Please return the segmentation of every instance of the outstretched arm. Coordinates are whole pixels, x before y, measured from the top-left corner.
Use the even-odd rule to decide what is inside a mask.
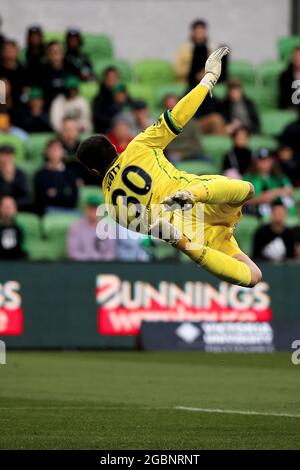
[[[221,61],[223,57],[229,53],[229,48],[224,46],[219,48],[208,57],[205,66],[205,75],[199,84],[178,102],[170,113],[170,117],[177,128],[181,128],[185,126],[189,120],[193,117],[200,105],[201,105],[207,94],[212,92],[213,87],[217,82],[221,73]]]
[[[158,121],[139,134],[129,145],[141,144],[153,148],[158,148],[163,149],[180,133],[182,129],[194,115],[206,96],[208,92],[211,92],[219,77],[221,72],[221,60],[224,55],[228,54],[229,50],[227,47],[221,47],[209,56],[205,66],[205,76],[198,85],[178,102],[172,110],[168,110],[160,116]]]

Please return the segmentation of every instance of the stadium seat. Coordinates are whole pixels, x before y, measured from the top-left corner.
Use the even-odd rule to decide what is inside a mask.
[[[72,223],[78,220],[79,216],[75,214],[61,213],[51,213],[44,215],[42,223],[43,233],[46,239],[51,245],[51,253],[52,259],[60,259],[65,257],[66,253],[66,239],[68,230]]]
[[[268,87],[253,85],[245,85],[244,90],[245,95],[254,102],[259,112],[260,111],[274,109],[278,108],[278,93],[277,88],[273,87]]]
[[[300,36],[286,36],[288,37],[283,37],[279,38],[277,42],[277,46],[279,57],[282,61],[289,62],[291,58],[292,51],[293,51],[295,47],[300,46]]]
[[[24,144],[17,136],[10,134],[0,133],[0,145],[9,145],[14,148],[16,162],[18,162],[23,161],[25,157]]]
[[[162,103],[165,97],[165,96],[170,95],[170,94],[175,95],[179,98],[181,98],[185,93],[187,87],[185,84],[179,83],[169,83],[171,84],[162,85],[155,89],[155,97],[157,106],[160,108],[162,107]]]
[[[17,223],[21,228],[23,232],[24,236],[24,246],[25,250],[29,253],[31,249],[35,244],[37,242],[41,239],[41,225],[40,218],[36,214],[32,213],[27,213],[18,213],[16,219]]]
[[[85,205],[85,203],[88,197],[92,196],[96,196],[101,198],[104,203],[104,198],[102,192],[102,190],[100,186],[83,186],[79,188],[79,209],[82,211]]]
[[[295,188],[294,190],[293,197],[296,203],[296,204],[300,203],[300,188]]]
[[[94,63],[94,71],[96,75],[97,79],[101,79],[103,72],[109,67],[114,67],[119,71],[121,81],[125,83],[131,82],[134,78],[134,74],[133,70],[131,66],[127,61],[119,59],[109,59],[105,60],[99,60]]]
[[[147,60],[141,60],[135,63],[134,67],[136,75],[139,81],[144,84],[148,84],[157,85],[162,84],[171,83],[175,81],[175,77],[173,65],[167,61],[158,59],[154,60],[149,59]]]
[[[213,90],[213,96],[218,99],[220,100],[224,100],[226,95],[227,89],[227,87],[225,83],[220,83],[216,85]]]
[[[157,241],[155,245],[154,250],[155,260],[158,261],[165,261],[170,260],[176,258],[176,256],[178,252],[172,246],[165,242],[159,241],[160,242]]]
[[[253,238],[255,233],[257,229],[260,225],[260,221],[255,216],[245,215],[238,224],[235,232],[235,236],[237,240],[242,251],[246,253],[247,255],[251,256],[252,252]]]
[[[80,95],[84,97],[90,104],[92,103],[99,90],[99,84],[96,82],[81,82],[80,87]]]
[[[275,150],[277,148],[278,144],[277,140],[270,136],[256,135],[251,137],[250,138],[249,143],[249,147],[254,151],[258,150],[260,148],[267,148],[271,150]]]
[[[41,167],[40,163],[41,162],[24,160],[25,161],[22,161],[17,163],[17,167],[23,171],[26,174],[29,185],[29,188],[32,195],[33,195],[34,187],[34,177],[36,173]]]
[[[85,33],[87,34],[83,34],[83,46],[82,50],[89,56],[93,63],[96,63],[101,60],[107,59],[111,59],[113,56],[113,44],[111,39],[109,36],[102,34],[89,34]]]
[[[208,156],[213,158],[215,170],[219,172],[221,170],[222,166],[223,159],[225,154],[229,152],[232,147],[232,142],[230,137],[224,136],[218,136],[206,135],[201,138],[203,149],[204,154]]]
[[[174,163],[174,164],[179,170],[198,175],[209,174],[213,174],[216,172],[216,168],[214,167],[213,163],[203,161],[195,160],[185,160],[178,162]]]
[[[244,85],[248,84],[252,85],[256,84],[257,80],[254,68],[252,64],[248,62],[242,61],[232,61],[234,62],[229,62],[229,76],[232,78],[236,78],[240,80]]]
[[[262,134],[270,136],[279,136],[288,124],[293,123],[297,118],[297,111],[292,111],[275,110],[271,111],[265,111],[261,113],[261,130]]]
[[[260,79],[261,82],[264,87],[272,88],[276,87],[277,89],[279,76],[284,69],[285,69],[286,65],[284,62],[280,61],[268,61],[263,63],[259,66],[258,71]]]
[[[34,133],[29,135],[29,137],[26,143],[26,150],[27,158],[31,161],[42,163],[44,160],[44,153],[47,142],[54,138],[56,134],[50,133]]]
[[[147,84],[133,83],[129,83],[128,86],[128,91],[130,96],[135,99],[141,99],[146,101],[149,107],[153,110],[156,108],[155,97],[155,89],[156,88],[151,85]]]

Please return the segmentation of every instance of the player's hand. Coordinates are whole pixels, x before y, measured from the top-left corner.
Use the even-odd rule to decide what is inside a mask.
[[[213,87],[217,82],[221,74],[221,64],[222,58],[230,52],[230,49],[226,46],[222,46],[212,53],[208,58],[205,65],[205,75],[201,82],[204,86],[208,87],[211,92]]]
[[[190,192],[186,190],[181,190],[183,191],[178,191],[172,195],[168,196],[161,201],[163,202],[161,202],[164,206],[165,210],[173,211],[177,209],[183,209],[183,208],[187,210],[191,209],[195,203],[195,196]]]

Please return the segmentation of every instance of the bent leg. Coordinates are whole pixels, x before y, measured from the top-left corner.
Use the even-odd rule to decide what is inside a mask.
[[[221,279],[232,283],[246,287],[251,287],[255,285],[250,266],[242,259],[237,258],[240,254],[233,257],[209,247],[199,245],[199,249],[189,249],[189,241],[184,237],[175,244],[174,245],[192,259],[197,264]]]
[[[220,204],[241,205],[253,196],[254,191],[252,183],[240,180],[225,178],[209,178],[205,179],[203,176],[196,185],[194,184],[185,188],[194,196],[195,202],[200,202],[210,204]]]
[[[261,281],[262,277],[262,273],[258,266],[245,254],[241,252],[232,257],[239,261],[245,264],[249,267],[251,274],[251,282],[249,286],[249,287],[253,287],[254,286],[259,282]]]

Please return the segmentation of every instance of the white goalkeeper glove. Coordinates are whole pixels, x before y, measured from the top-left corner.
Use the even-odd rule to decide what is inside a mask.
[[[205,75],[200,83],[204,86],[209,89],[210,93],[212,93],[212,89],[217,82],[221,74],[221,62],[222,58],[230,52],[230,49],[226,46],[222,46],[212,53],[208,58],[205,65]]]
[[[171,195],[163,199],[161,203],[164,205],[165,210],[170,211],[172,211],[183,208],[187,210],[191,209],[195,203],[195,197],[190,191],[186,190],[181,190],[183,191],[178,191]]]

